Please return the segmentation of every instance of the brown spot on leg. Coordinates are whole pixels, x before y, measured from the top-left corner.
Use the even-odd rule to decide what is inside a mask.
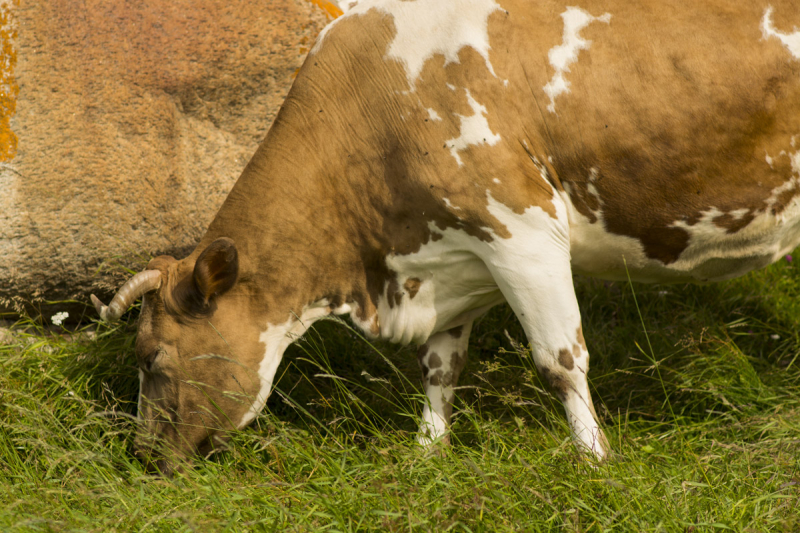
[[[460,326],[453,328],[448,331],[451,336],[456,339],[460,338],[463,332],[463,326]]]
[[[568,370],[572,370],[574,367],[574,360],[572,355],[569,350],[565,349],[560,349],[558,357],[558,361],[560,365]]]
[[[588,351],[585,341],[585,339],[582,330],[582,325],[579,325],[576,333],[577,341],[583,349],[584,351]]]
[[[451,370],[455,372],[460,372],[462,369],[466,361],[466,357],[461,355],[458,351],[454,351],[451,355]]]
[[[399,293],[399,285],[395,276],[390,278],[386,293],[388,305],[392,309],[396,306],[394,305],[399,305],[400,301],[397,297]],[[402,295],[399,296],[402,298]]]
[[[424,363],[424,359],[427,354],[429,348],[427,344],[424,344],[419,347],[417,354],[417,359],[424,378],[428,375],[429,371],[428,366]]]
[[[539,371],[556,394],[563,402],[566,398],[567,392],[570,388],[568,382],[561,376],[557,373],[553,372],[547,367],[539,367]]]
[[[440,357],[434,352],[432,353],[431,353],[428,360],[428,364],[431,369],[435,369],[441,367],[442,365],[442,361]]]
[[[441,382],[442,386],[447,387],[451,386],[453,383],[453,372],[451,371],[447,371],[449,372],[444,373],[442,377]]]
[[[429,377],[428,383],[432,386],[438,386],[441,384],[442,376],[443,372],[440,370],[438,370]]]
[[[422,344],[424,345],[420,345],[418,349],[417,356],[419,362],[421,365],[423,359],[427,353],[429,348],[427,344]]]
[[[404,288],[409,294],[409,298],[412,299],[415,297],[419,290],[422,282],[417,278],[408,278],[404,284]]]

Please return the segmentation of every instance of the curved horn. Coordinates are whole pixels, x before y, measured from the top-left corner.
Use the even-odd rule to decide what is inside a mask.
[[[110,322],[118,320],[121,316],[133,303],[138,298],[149,291],[157,289],[160,285],[161,279],[161,272],[157,270],[145,270],[135,275],[121,287],[108,306],[105,306],[95,295],[91,294],[91,301],[95,306],[102,320],[106,322]]]

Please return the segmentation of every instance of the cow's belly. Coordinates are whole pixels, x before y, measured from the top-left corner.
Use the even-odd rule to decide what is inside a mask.
[[[567,196],[563,195],[569,225],[571,264],[574,273],[607,279],[665,283],[706,282],[729,279],[770,264],[800,245],[800,199],[795,199],[780,213],[764,212],[738,232],[730,233],[712,222],[720,213],[712,211],[703,216],[698,223],[691,225],[676,223],[690,234],[688,246],[677,259],[669,264],[647,257],[641,242],[631,237],[610,233],[605,229],[601,212],[594,224],[572,207]],[[493,306],[503,302],[504,298],[488,268],[479,256],[484,243],[462,231],[453,229],[440,230],[432,224],[431,229],[436,238],[423,245],[417,253],[387,256],[386,264],[397,276],[387,284],[378,302],[377,320],[382,338],[401,343],[424,343],[432,334],[469,322]],[[537,245],[530,249],[535,254]]]
[[[760,214],[748,225],[732,234],[712,222],[720,213],[714,210],[707,212],[698,223],[691,225],[676,221],[675,226],[685,229],[691,235],[688,246],[675,261],[668,264],[647,257],[640,241],[630,237],[610,233],[604,227],[601,215],[594,224],[570,206],[571,264],[575,273],[612,280],[627,280],[629,275],[633,281],[666,283],[719,281],[732,278],[771,264],[800,245],[800,200],[796,199],[779,214],[768,212]]]

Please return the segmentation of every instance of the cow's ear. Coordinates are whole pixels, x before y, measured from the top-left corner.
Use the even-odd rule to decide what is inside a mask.
[[[220,295],[231,289],[237,281],[238,275],[238,253],[233,241],[228,238],[218,238],[205,249],[197,259],[193,272],[193,286],[205,305],[214,297]]]

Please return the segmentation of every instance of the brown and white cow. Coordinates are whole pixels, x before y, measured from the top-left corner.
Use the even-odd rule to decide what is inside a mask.
[[[187,454],[209,449],[227,430],[247,426],[264,406],[285,348],[321,316],[347,313],[367,334],[418,346],[428,400],[419,434],[423,443],[444,435],[448,427],[455,384],[464,364],[472,321],[494,305],[508,301],[524,327],[539,370],[561,396],[577,444],[601,458],[610,450],[596,419],[586,377],[589,359],[572,282],[573,273],[650,282],[720,281],[769,264],[800,244],[800,4],[797,0],[710,0],[705,2],[601,0],[361,0],[320,34],[263,144],[247,166],[195,251],[187,258],[158,257],[122,289],[109,308],[95,301],[104,320],[119,317],[132,300],[144,293],[137,344],[142,400],[140,414],[151,432]]]

